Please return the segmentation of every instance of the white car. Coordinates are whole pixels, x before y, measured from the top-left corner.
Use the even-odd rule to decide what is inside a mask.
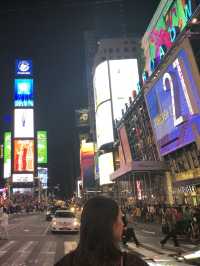
[[[54,232],[62,232],[60,231],[66,232],[70,232],[68,231],[74,232],[78,232],[80,228],[80,224],[77,218],[76,218],[74,213],[70,211],[66,210],[57,210],[55,213],[55,215],[52,220],[51,225],[51,231]]]

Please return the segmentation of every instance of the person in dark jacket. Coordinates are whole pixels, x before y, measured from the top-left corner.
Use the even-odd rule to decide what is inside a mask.
[[[54,266],[122,266],[147,266],[148,264],[135,254],[127,254],[122,252],[119,247],[119,243],[122,237],[123,227],[122,214],[116,202],[110,198],[100,197],[95,197],[88,200],[84,207],[81,215],[80,238],[77,248],[73,251],[66,255],[59,261]]]

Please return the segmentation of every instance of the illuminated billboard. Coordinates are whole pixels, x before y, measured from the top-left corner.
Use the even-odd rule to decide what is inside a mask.
[[[138,85],[139,79],[138,70],[137,59],[122,59],[118,60],[112,60],[106,61],[97,66],[94,77],[94,89],[95,105],[96,111],[100,105],[104,102],[112,99],[113,119],[117,119],[120,120],[122,116],[121,110],[125,108],[125,103],[129,103],[129,97],[131,97],[134,91],[138,92]],[[110,76],[110,84],[109,81],[109,74]]]
[[[37,162],[40,164],[47,164],[48,161],[47,156],[47,131],[37,131]]]
[[[87,109],[81,109],[79,110],[75,110],[75,114],[76,124],[77,127],[82,127],[89,126],[89,110]]]
[[[41,183],[43,189],[46,189],[47,188],[48,174],[48,170],[47,168],[39,167],[37,168],[38,172],[38,178],[40,179]]]
[[[14,112],[14,137],[17,138],[33,138],[34,136],[34,122],[33,109],[15,109]]]
[[[118,60],[110,60],[109,62],[110,66],[111,84],[112,101],[113,107],[113,118],[119,120],[122,118],[122,109],[125,109],[125,103],[129,103],[129,97],[131,97],[133,93],[131,92],[136,91],[138,94],[138,87],[137,85],[139,81],[137,59],[122,59]]]
[[[11,175],[11,132],[5,132],[4,135],[4,178],[9,178]]]
[[[99,171],[100,181],[100,185],[109,184],[113,182],[111,181],[110,180],[110,174],[114,172],[113,155],[113,154],[111,151],[110,153],[106,153],[99,156]]]
[[[14,143],[14,159],[13,168],[14,172],[34,172],[34,140],[16,140],[15,138]]]
[[[33,79],[15,79],[14,90],[14,106],[17,107],[33,107]]]
[[[16,75],[23,76],[21,75],[25,76],[29,76],[32,75],[32,60],[16,60]]]
[[[22,182],[24,183],[29,182],[33,182],[33,174],[13,174],[12,177],[12,181],[15,183],[22,183]]]
[[[80,153],[80,162],[81,172],[83,183],[83,187],[86,188],[94,187],[94,179],[95,181],[94,172],[94,143],[92,142],[87,143],[84,141],[82,141]]]
[[[197,0],[176,0],[172,1],[166,1],[161,3],[154,16],[143,38],[142,42],[142,46],[144,50],[146,64],[145,69],[150,76],[156,67],[160,62],[166,53],[175,41],[180,32],[184,29],[195,10],[200,2]]]
[[[199,74],[192,53],[184,49],[180,49],[177,55],[173,59],[172,63],[166,68],[159,80],[155,82],[151,89],[145,95],[148,110],[160,153],[161,155],[165,155],[192,142],[200,135],[200,97],[199,84],[197,85],[199,81]]]
[[[132,160],[132,156],[130,147],[128,138],[127,133],[125,126],[126,125],[121,125],[119,129],[118,127],[118,132],[120,143],[120,156],[121,154],[120,166],[124,164],[125,163],[131,162]]]
[[[96,113],[96,129],[97,143],[97,147],[99,148],[104,144],[109,143],[114,141],[113,129],[113,125],[111,109],[111,103],[110,101],[106,101],[99,106],[98,109]]]

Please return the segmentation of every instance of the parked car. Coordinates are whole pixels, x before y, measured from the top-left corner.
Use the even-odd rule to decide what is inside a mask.
[[[57,209],[57,207],[53,206],[49,208],[48,207],[46,214],[46,219],[47,221],[51,221],[54,216]]]
[[[68,210],[61,210],[61,209],[56,211],[51,223],[51,231],[54,232],[78,232],[80,228],[80,224],[74,213]]]

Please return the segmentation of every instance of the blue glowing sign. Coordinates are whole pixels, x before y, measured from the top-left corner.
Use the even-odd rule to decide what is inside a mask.
[[[195,141],[200,134],[200,92],[192,74],[191,67],[191,63],[185,50],[181,49],[172,63],[167,68],[163,75],[146,94],[146,100],[149,113],[159,150],[161,155],[165,155],[190,143]]]
[[[17,107],[33,107],[33,79],[15,79],[15,83],[14,88],[15,88],[14,95],[14,106]]]
[[[21,75],[19,76],[23,75],[28,76],[32,75],[32,60],[16,60],[16,75]]]

